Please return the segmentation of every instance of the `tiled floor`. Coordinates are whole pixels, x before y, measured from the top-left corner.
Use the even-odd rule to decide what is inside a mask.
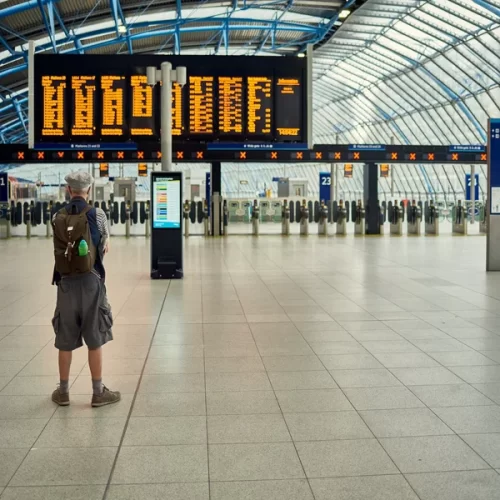
[[[224,240],[188,239],[185,247],[185,280],[174,282],[148,280],[148,244],[143,238],[114,240],[107,260],[109,297],[115,313],[115,341],[105,348],[105,384],[124,393],[120,405],[94,410],[89,407],[91,388],[85,350],[74,354],[70,408],[56,408],[48,398],[58,379],[51,321],[56,291],[51,286],[51,245],[46,239],[0,241],[0,500],[240,500],[497,500],[500,489],[500,275],[484,273],[484,238],[321,238],[311,235],[308,239],[271,237],[256,239],[234,236]]]

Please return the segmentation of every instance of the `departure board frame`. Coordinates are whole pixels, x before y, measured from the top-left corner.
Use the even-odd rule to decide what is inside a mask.
[[[118,55],[39,54],[35,56],[35,144],[58,143],[157,143],[160,138],[160,86],[148,87],[145,78],[147,66],[160,66],[163,61],[170,61],[174,67],[187,66],[188,81],[184,89],[174,88],[172,101],[174,141],[178,143],[305,143],[308,137],[307,122],[307,58],[286,57]],[[85,81],[93,85],[92,95],[86,95]],[[92,103],[91,117],[86,112],[87,102]],[[73,89],[73,82],[77,82],[79,89]],[[76,128],[75,122],[86,126]],[[293,110],[293,116],[289,116],[288,110]],[[76,94],[80,100],[75,104]]]

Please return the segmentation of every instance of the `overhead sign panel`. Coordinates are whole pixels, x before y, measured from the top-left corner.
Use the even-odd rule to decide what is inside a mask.
[[[187,66],[188,80],[184,88],[174,83],[172,97],[172,132],[177,141],[210,143],[229,142],[305,143],[307,136],[307,63],[306,59],[291,57],[279,58],[255,57],[250,61],[249,57],[169,56],[172,67]],[[144,55],[96,55],[40,54],[35,57],[35,143],[51,142],[66,143],[77,141],[101,142],[158,141],[160,136],[161,118],[160,114],[161,94],[160,84],[153,87],[147,84],[146,70],[148,66],[160,67],[166,56]]]

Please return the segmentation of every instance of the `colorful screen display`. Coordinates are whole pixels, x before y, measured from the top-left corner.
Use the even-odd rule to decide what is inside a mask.
[[[153,222],[153,229],[180,229],[181,225],[181,180],[162,176],[161,178],[155,178],[153,184],[153,189],[152,198],[153,204],[152,208]]]

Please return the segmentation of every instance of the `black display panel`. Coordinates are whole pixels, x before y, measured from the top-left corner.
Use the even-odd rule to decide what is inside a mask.
[[[287,142],[304,143],[307,139],[307,62],[305,58],[285,57],[206,56],[106,55],[39,54],[35,58],[35,143],[130,142],[141,143],[160,140],[160,86],[147,86],[146,69],[149,65],[159,67],[166,59],[176,66],[187,66],[188,81],[184,88],[174,84],[172,99],[172,121],[174,140],[178,142],[234,142]]]

